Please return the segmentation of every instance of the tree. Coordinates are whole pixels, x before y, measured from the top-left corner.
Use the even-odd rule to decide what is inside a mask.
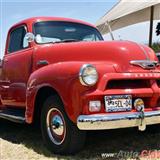
[[[156,29],[156,34],[157,36],[160,35],[160,23],[158,23]]]

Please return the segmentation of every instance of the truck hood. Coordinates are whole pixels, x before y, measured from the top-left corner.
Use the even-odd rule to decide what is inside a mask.
[[[131,61],[136,60],[146,60],[157,61],[157,58],[153,50],[146,46],[137,44],[138,43],[127,41],[111,41],[107,42],[103,41],[99,41],[101,42],[80,42],[66,43],[52,44],[48,44],[38,45],[35,50],[36,50],[36,61],[43,60],[47,60],[50,64],[62,62],[69,62],[81,61],[85,63],[96,64],[101,64],[106,63],[104,64],[112,65],[115,69],[116,72],[140,72],[145,70],[142,67],[133,65],[134,64],[130,64]]]

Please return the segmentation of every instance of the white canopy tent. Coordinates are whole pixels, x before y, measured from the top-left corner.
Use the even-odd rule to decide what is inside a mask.
[[[160,0],[120,0],[114,7],[101,18],[97,21],[96,25],[102,34],[105,34],[109,32],[112,33],[111,32],[111,28],[113,31],[120,28],[134,24],[147,21],[150,21],[150,27],[149,32],[150,30],[149,39],[149,44],[151,47],[152,41],[153,24],[153,20],[159,20],[160,18]],[[113,40],[113,35],[111,34],[112,38]]]

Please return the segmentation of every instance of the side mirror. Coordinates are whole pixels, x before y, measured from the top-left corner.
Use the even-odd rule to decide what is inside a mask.
[[[34,34],[29,32],[27,33],[26,34],[24,38],[29,42],[33,42],[35,38]]]
[[[26,33],[26,34],[23,41],[23,47],[25,48],[29,46],[29,43],[33,42],[35,38],[34,34],[30,32]]]

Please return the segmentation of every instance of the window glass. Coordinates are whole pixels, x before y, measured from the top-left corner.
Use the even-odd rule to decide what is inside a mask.
[[[44,43],[59,42],[67,40],[86,41],[99,41],[103,40],[102,36],[96,28],[83,24],[70,22],[56,21],[48,21],[44,22],[39,22],[35,23],[34,27],[34,31],[36,38],[36,42],[39,43],[43,44]]]
[[[10,38],[8,50],[10,53],[13,52],[19,51],[20,50],[26,47],[24,46],[25,42],[24,44],[24,39],[26,32],[25,27],[23,26],[21,27],[19,27],[12,31],[10,35]]]

